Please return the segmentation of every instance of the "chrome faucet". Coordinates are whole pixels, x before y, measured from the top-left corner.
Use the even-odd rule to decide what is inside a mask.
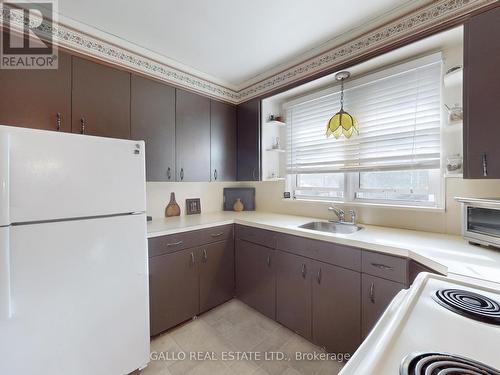
[[[349,214],[351,218],[351,224],[356,225],[357,215],[355,210],[354,209],[350,209],[352,210],[349,210]]]
[[[338,218],[339,223],[340,222],[344,222],[345,217],[345,213],[343,209],[335,207],[333,205],[329,207],[328,206],[328,210],[335,213],[335,214]]]

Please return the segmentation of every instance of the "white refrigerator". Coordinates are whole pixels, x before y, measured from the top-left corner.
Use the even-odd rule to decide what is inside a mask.
[[[149,360],[149,319],[147,246],[145,204],[145,175],[144,142],[139,142],[0,126],[0,374],[23,375],[90,375],[123,375],[145,366]]]

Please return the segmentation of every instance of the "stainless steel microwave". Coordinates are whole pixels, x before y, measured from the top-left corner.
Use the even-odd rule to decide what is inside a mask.
[[[462,231],[463,237],[471,243],[476,244],[489,246],[500,247],[500,198],[464,198],[460,197],[455,199],[461,203],[462,207]]]

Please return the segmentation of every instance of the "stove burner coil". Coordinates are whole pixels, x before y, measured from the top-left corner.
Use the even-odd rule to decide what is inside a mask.
[[[487,297],[479,294],[464,290],[452,289],[442,289],[437,291],[433,297],[435,301],[444,307],[456,313],[469,318],[486,323],[497,325],[500,325],[500,305],[498,302]]]
[[[402,362],[400,368],[400,375],[500,375],[500,371],[481,363],[467,358],[444,353],[414,353],[407,356]]]

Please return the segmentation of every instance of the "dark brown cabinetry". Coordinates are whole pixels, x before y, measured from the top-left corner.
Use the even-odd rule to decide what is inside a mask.
[[[231,105],[212,100],[210,102],[210,134],[211,175],[211,181],[232,181],[236,180],[236,169],[237,165],[236,144],[237,125],[236,108]]]
[[[251,181],[260,180],[261,161],[260,138],[261,137],[260,112],[261,103],[259,99],[254,99],[238,105],[237,112],[238,117],[237,146],[237,181]]]
[[[313,341],[318,345],[326,348],[328,352],[337,353],[354,353],[361,342],[361,276],[359,272],[354,271],[321,262],[314,261],[311,271],[312,283],[312,329]]]
[[[237,238],[235,242],[236,286],[236,296],[248,305],[272,319],[276,319],[276,292],[275,269],[274,258],[275,250],[261,245],[243,240]]]
[[[210,99],[184,90],[176,89],[176,151],[177,181],[210,181]]]
[[[199,274],[200,272],[200,312],[206,311],[234,297],[234,242],[231,237],[231,240],[221,241],[202,246],[199,250],[201,260]]]
[[[276,320],[297,333],[309,339],[311,338],[311,279],[310,275],[311,269],[311,261],[307,258],[279,251],[277,250],[275,259],[276,267]]]
[[[174,253],[160,255],[149,259],[149,263],[150,283],[149,287],[150,293],[150,328],[152,336],[168,329],[196,315],[199,310],[199,291],[198,268],[196,260],[196,248],[182,250]]]
[[[20,70],[16,69],[10,70],[0,69],[0,124],[49,130],[71,131],[71,55],[59,51],[58,69],[48,70]]]
[[[167,85],[138,76],[132,75],[131,82],[131,138],[135,140],[144,140],[146,145],[146,181],[175,181],[175,89]]]
[[[72,132],[91,135],[126,139],[130,139],[130,73],[115,69],[73,56],[72,71]]]
[[[150,307],[151,337],[168,329],[218,305],[232,298],[234,294],[234,252],[233,225],[227,225],[201,230],[151,238],[148,242],[150,281]]]
[[[362,294],[361,298],[362,302],[362,337],[365,338],[381,316],[396,294],[400,291],[405,288],[404,284],[384,279],[363,273],[362,278]]]
[[[498,103],[500,99],[500,86],[498,82],[498,69],[500,65],[500,8],[498,7],[473,17],[465,24],[464,33],[464,88],[463,92],[464,116],[464,178],[500,178],[500,149],[497,142],[500,137],[500,107]]]

